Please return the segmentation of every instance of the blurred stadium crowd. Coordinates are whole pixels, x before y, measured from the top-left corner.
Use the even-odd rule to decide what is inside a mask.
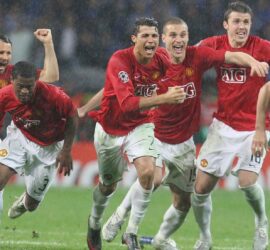
[[[80,105],[103,86],[104,76],[107,60],[115,50],[127,47],[131,44],[130,40],[131,28],[136,18],[142,16],[154,16],[161,24],[170,16],[178,16],[185,20],[189,26],[190,38],[190,44],[195,44],[205,37],[225,33],[222,24],[224,10],[230,1],[224,0],[114,0],[81,0],[77,1],[71,0],[8,0],[0,0],[1,5],[0,12],[0,32],[8,35],[13,43],[13,63],[22,60],[30,60],[42,68],[43,60],[43,49],[33,36],[33,31],[37,28],[51,28],[60,69],[60,83],[71,96],[76,104]],[[202,103],[201,131],[195,137],[195,142],[203,142],[208,126],[212,118],[212,113],[215,108],[215,96],[214,75],[211,70],[204,76]],[[260,0],[256,1],[248,0],[246,2],[252,7],[254,14],[252,33],[270,40],[270,6],[268,0]],[[89,118],[81,121],[77,136],[77,140],[92,140],[94,124]]]

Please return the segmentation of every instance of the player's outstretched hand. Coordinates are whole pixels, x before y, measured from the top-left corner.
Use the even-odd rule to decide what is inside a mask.
[[[268,144],[267,137],[265,131],[256,131],[254,137],[253,136],[252,147],[252,154],[257,157],[259,157],[263,155],[264,148],[267,152],[268,150]]]
[[[269,70],[269,67],[268,63],[264,62],[255,61],[251,66],[251,70],[250,74],[251,76],[256,75],[258,75],[260,77],[264,77],[268,74]]]
[[[56,159],[56,167],[58,168],[58,172],[59,174],[64,173],[64,176],[69,176],[71,171],[73,168],[73,164],[72,157],[70,152],[68,152],[61,150],[63,151],[60,151]]]
[[[44,44],[47,43],[51,43],[52,41],[52,37],[51,30],[49,29],[37,29],[34,33],[35,37]]]
[[[179,86],[175,86],[173,87],[169,87],[168,91],[166,93],[166,97],[167,101],[166,102],[170,104],[174,104],[183,103],[185,99],[186,95],[186,94],[183,88]]]

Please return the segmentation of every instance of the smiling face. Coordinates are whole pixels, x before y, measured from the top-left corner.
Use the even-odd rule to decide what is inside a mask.
[[[0,74],[4,73],[8,64],[10,63],[11,59],[11,49],[12,51],[11,44],[9,43],[7,43],[1,40],[0,41]]]
[[[184,23],[180,23],[182,24],[168,24],[164,27],[162,36],[162,40],[165,44],[166,48],[170,55],[173,63],[180,63],[185,59],[187,44],[188,46],[189,37],[188,28],[186,24]]]
[[[152,26],[141,25],[136,35],[132,35],[131,38],[134,44],[134,54],[138,62],[142,64],[146,64],[150,62],[154,55],[159,44],[159,35],[158,31],[156,27]]]
[[[35,81],[35,77],[26,78],[21,76],[17,76],[14,80],[13,78],[13,85],[15,93],[15,94],[21,103],[26,104],[31,103],[33,97],[36,84]]]
[[[230,45],[234,48],[239,48],[244,46],[249,36],[252,22],[251,19],[251,15],[248,13],[242,13],[233,11],[230,14],[227,21],[224,21],[223,24],[224,27],[227,31],[229,41]]]

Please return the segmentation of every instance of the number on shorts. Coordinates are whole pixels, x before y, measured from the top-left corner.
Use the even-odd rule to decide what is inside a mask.
[[[255,156],[252,154],[251,158],[251,162],[253,162],[253,161],[259,164],[261,163],[261,156]]]
[[[43,192],[46,188],[49,182],[49,180],[48,176],[45,176],[44,180],[43,187],[39,187],[37,192],[37,190],[33,191],[37,194],[39,194]]]

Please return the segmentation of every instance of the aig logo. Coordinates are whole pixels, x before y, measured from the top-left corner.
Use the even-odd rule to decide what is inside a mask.
[[[138,84],[135,89],[135,94],[136,96],[140,96],[149,97],[153,95],[153,94],[156,90],[157,85],[155,84]]]
[[[223,68],[222,66],[221,71],[222,80],[225,81],[223,82],[230,83],[243,84],[246,80],[246,68]]]
[[[196,96],[196,90],[193,82],[190,82],[182,86],[183,87],[186,94],[186,99],[188,98],[192,98]]]

